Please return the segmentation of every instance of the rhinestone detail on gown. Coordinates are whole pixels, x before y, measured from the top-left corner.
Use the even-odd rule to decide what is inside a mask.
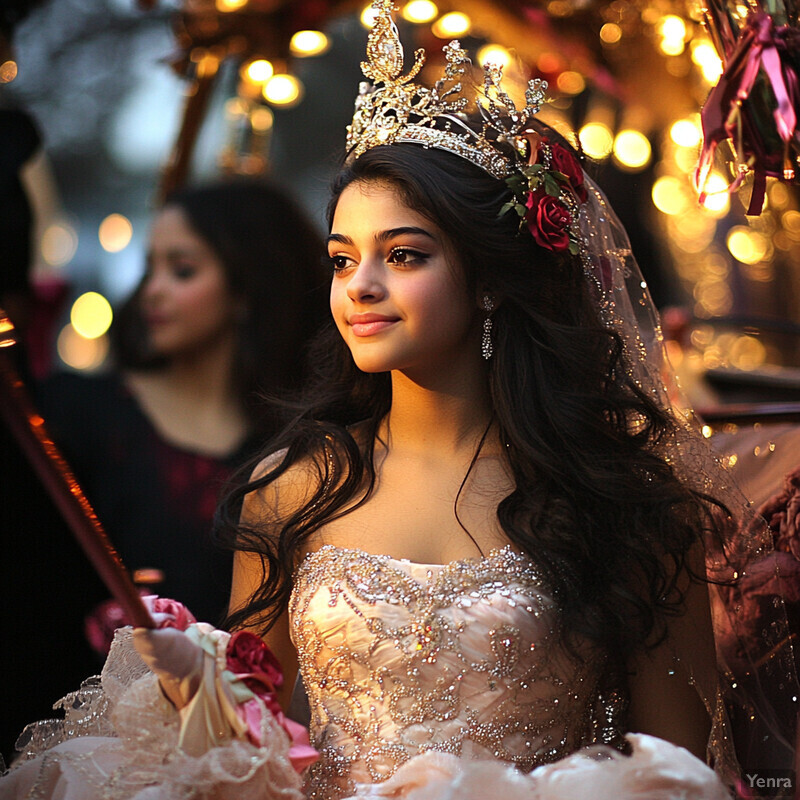
[[[311,733],[321,756],[307,783],[309,797],[330,800],[351,794],[356,783],[382,782],[413,756],[431,750],[472,758],[492,759],[514,764],[524,771],[557,760],[588,744],[604,743],[620,748],[624,702],[621,692],[607,690],[603,680],[607,665],[602,655],[586,646],[578,659],[560,641],[557,610],[530,559],[506,547],[479,558],[456,561],[446,565],[420,564],[328,545],[307,556],[297,572],[290,607],[291,630],[312,712]]]

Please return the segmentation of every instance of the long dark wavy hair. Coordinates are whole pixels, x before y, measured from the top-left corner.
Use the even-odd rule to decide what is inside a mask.
[[[681,611],[683,598],[675,583],[687,563],[687,553],[711,522],[708,499],[684,486],[658,451],[676,424],[629,377],[620,337],[600,325],[578,257],[542,250],[527,232],[519,234],[516,215],[497,216],[510,195],[508,187],[469,162],[448,153],[407,143],[373,148],[343,168],[334,181],[329,218],[344,188],[359,181],[393,187],[406,205],[430,220],[445,234],[462,267],[471,297],[487,288],[503,300],[494,314],[494,354],[487,367],[494,417],[516,487],[498,506],[496,515],[508,540],[536,562],[559,605],[565,632],[592,641],[623,661],[636,648],[654,643],[664,635],[667,616]],[[361,373],[332,324],[316,343],[313,380],[290,425],[268,446],[273,458],[264,475],[235,489],[219,509],[218,533],[231,547],[261,556],[265,579],[247,607],[232,613],[227,624],[267,630],[288,604],[293,573],[304,545],[316,530],[366,500],[375,484],[374,441],[391,403],[390,375]],[[304,504],[267,527],[240,525],[234,515],[245,495],[269,484],[301,460],[316,467],[316,486]],[[365,436],[357,441],[348,429],[357,424]]]
[[[245,312],[237,324],[233,376],[237,391],[256,431],[275,433],[275,408],[266,413],[260,397],[263,392],[280,395],[288,390],[297,391],[303,380],[304,350],[327,317],[327,276],[320,262],[322,239],[315,227],[285,191],[267,181],[252,179],[233,179],[179,189],[166,198],[162,208],[178,208],[184,213],[192,230],[210,246],[222,265],[231,295],[244,300]],[[117,364],[127,369],[156,370],[164,365],[164,359],[150,349],[139,298],[148,274],[117,313],[110,335]]]

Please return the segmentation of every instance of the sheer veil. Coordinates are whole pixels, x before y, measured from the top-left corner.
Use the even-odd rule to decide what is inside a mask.
[[[714,722],[708,751],[722,777],[730,783],[741,770],[789,777],[795,765],[795,732],[800,694],[791,633],[787,621],[779,559],[767,523],[755,512],[703,434],[701,424],[686,401],[665,353],[659,317],[622,225],[598,185],[585,176],[589,199],[580,210],[581,258],[604,324],[621,335],[632,375],[637,384],[677,421],[675,433],[660,445],[663,457],[687,486],[722,503],[731,513],[726,519],[718,519],[718,531],[706,537],[705,557],[717,659],[716,667],[699,663],[695,654],[703,651],[702,643],[684,642],[675,648],[675,658],[684,662]]]

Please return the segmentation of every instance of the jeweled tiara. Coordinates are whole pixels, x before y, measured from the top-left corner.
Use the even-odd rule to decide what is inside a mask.
[[[353,160],[373,147],[402,142],[414,143],[447,151],[470,161],[498,179],[504,179],[519,171],[527,155],[528,141],[523,134],[530,130],[530,121],[544,102],[547,83],[539,79],[529,81],[525,95],[525,106],[519,110],[502,86],[502,68],[492,64],[484,65],[484,86],[476,92],[475,104],[480,120],[480,131],[469,126],[465,112],[470,100],[462,95],[462,78],[472,63],[456,39],[444,47],[446,66],[444,76],[429,89],[412,82],[425,62],[424,50],[416,50],[414,64],[406,76],[402,75],[404,54],[392,13],[395,8],[392,0],[374,0],[373,7],[377,13],[367,44],[367,61],[361,63],[362,73],[374,83],[362,82],[355,105],[354,117],[347,130],[347,153]]]

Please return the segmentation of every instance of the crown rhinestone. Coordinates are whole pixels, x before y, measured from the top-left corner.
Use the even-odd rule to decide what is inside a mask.
[[[498,179],[503,179],[519,171],[526,153],[525,135],[530,122],[545,100],[546,82],[538,79],[529,81],[525,94],[525,106],[519,110],[502,86],[502,70],[498,65],[485,64],[483,88],[477,90],[476,107],[481,123],[481,130],[475,131],[467,124],[464,112],[470,101],[461,95],[463,88],[462,80],[472,62],[456,39],[443,48],[446,63],[444,75],[429,89],[412,82],[425,63],[425,52],[420,49],[415,52],[413,65],[406,75],[402,75],[404,53],[391,12],[396,8],[391,0],[375,0],[372,7],[377,13],[367,43],[367,60],[361,63],[362,73],[373,83],[361,82],[353,119],[347,130],[346,146],[349,159],[356,159],[372,147],[397,143],[414,143],[447,151],[470,161]],[[513,145],[508,153],[502,147],[506,142]]]

